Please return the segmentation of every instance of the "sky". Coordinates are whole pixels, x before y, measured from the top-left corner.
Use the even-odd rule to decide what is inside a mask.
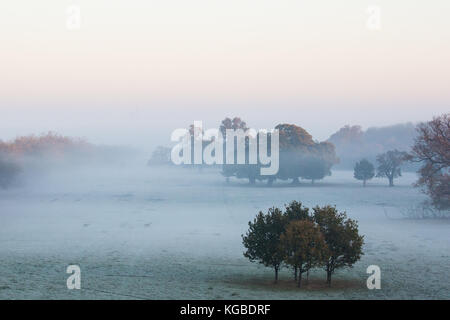
[[[206,128],[217,127],[223,117],[240,116],[253,128],[271,128],[280,123],[294,123],[303,127],[317,139],[323,140],[346,124],[359,124],[364,128],[398,123],[424,121],[450,110],[450,0],[394,0],[349,0],[345,1],[325,0],[226,0],[136,0],[132,1],[116,0],[16,0],[0,3],[0,139],[7,140],[19,135],[55,131],[65,135],[84,137],[95,143],[137,145],[144,147],[167,143],[174,129],[187,126],[195,120],[202,120]]]

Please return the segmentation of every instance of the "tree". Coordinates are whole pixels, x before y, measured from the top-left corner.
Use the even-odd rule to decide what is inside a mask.
[[[293,184],[299,184],[299,178],[312,180],[321,179],[327,175],[331,174],[330,168],[334,164],[338,162],[338,158],[336,157],[334,145],[328,142],[323,142],[319,143],[314,141],[309,133],[301,127],[290,124],[280,124],[274,128],[279,130],[280,144],[280,168],[276,177],[283,180],[292,179]]]
[[[259,166],[251,164],[228,164],[224,163],[222,167],[222,175],[226,177],[227,184],[230,177],[235,176],[238,178],[247,178],[250,184],[254,184],[259,177]],[[237,145],[232,141],[227,140],[226,131],[231,130],[235,131],[240,130],[246,133],[249,129],[245,121],[238,117],[231,119],[227,117],[221,123],[220,127],[220,131],[224,139],[228,143],[234,143],[233,159],[237,159]],[[244,141],[245,146],[246,160],[249,156],[249,147],[248,140]],[[226,147],[224,144],[223,154],[226,155]]]
[[[4,189],[6,189],[13,183],[17,176],[20,172],[20,167],[16,164],[13,162],[5,160],[0,157],[0,187]]]
[[[236,131],[236,130],[243,129],[241,130],[246,131],[249,129],[245,121],[238,117],[234,117],[233,119],[228,118],[223,119],[220,126],[220,130],[223,136],[226,137],[226,130],[229,129]]]
[[[269,208],[267,215],[260,211],[253,222],[249,221],[249,229],[246,234],[242,236],[244,248],[248,249],[244,252],[244,256],[248,258],[252,262],[256,261],[267,267],[272,267],[275,272],[275,284],[278,280],[278,272],[281,266],[284,256],[280,244],[280,237],[285,229],[285,220],[281,210],[277,208]]]
[[[289,203],[289,204],[285,206],[285,210],[284,214],[285,222],[286,225],[293,221],[312,221],[312,218],[307,207],[304,207],[302,203],[294,200]],[[298,266],[295,264],[292,266],[294,270],[294,278],[296,282],[297,280],[298,270]]]
[[[354,169],[354,178],[358,180],[362,180],[363,181],[363,185],[365,188],[366,184],[366,181],[371,179],[374,177],[375,173],[374,167],[372,163],[371,163],[366,159],[362,159],[362,160],[356,163]]]
[[[292,124],[280,124],[275,127],[279,132],[280,162],[279,170],[276,177],[283,180],[292,179],[292,184],[299,184],[299,177],[301,177],[303,168],[302,163],[302,158],[310,153],[310,149],[314,147],[314,142],[311,135],[307,131],[300,127]]]
[[[439,209],[446,209],[450,208],[450,119],[450,113],[447,113],[433,119],[432,121],[420,124],[417,128],[418,135],[412,148],[412,151],[408,158],[414,162],[423,163],[419,171],[420,178],[415,185],[422,187],[425,193],[430,196],[434,206]]]
[[[146,163],[150,166],[151,165],[163,165],[170,164],[171,162],[171,148],[166,147],[162,146],[159,146],[153,151],[151,159]]]
[[[279,132],[279,149],[280,147],[279,169],[278,173],[270,176],[266,175],[260,175],[260,168],[264,166],[258,160],[256,164],[247,163],[249,152],[249,140],[245,138],[246,163],[237,165],[235,164],[224,164],[222,174],[228,179],[232,176],[249,179],[250,184],[254,184],[256,180],[267,180],[269,187],[277,179],[285,180],[292,179],[292,184],[299,184],[299,178],[308,179],[314,181],[331,174],[330,167],[338,162],[335,151],[334,145],[328,142],[315,142],[307,131],[298,126],[290,124],[280,124],[275,127]],[[226,130],[242,130],[246,133],[248,129],[246,123],[239,118],[230,119],[226,118],[221,122],[220,130],[226,139]],[[271,150],[270,140],[267,149]],[[233,154],[236,159],[236,146]],[[259,134],[255,139],[259,141]],[[224,148],[224,155],[226,151]]]
[[[303,180],[304,179],[311,180],[311,184],[314,184],[315,180],[318,180],[322,179],[326,176],[331,175],[331,172],[328,164],[323,159],[311,157],[308,157],[308,158],[304,160],[304,167],[302,175]]]
[[[320,231],[319,227],[311,221],[305,220],[291,221],[287,226],[285,233],[281,235],[281,245],[285,254],[285,262],[299,270],[298,283],[298,287],[301,287],[302,279],[302,274],[310,270],[311,268],[321,264],[323,260],[327,255],[327,247],[323,235]]]
[[[222,170],[221,174],[226,178],[226,183],[228,184],[230,180],[230,177],[235,176],[237,171],[237,165],[233,164],[225,164],[222,166]]]
[[[356,220],[348,219],[345,212],[339,213],[335,207],[328,206],[320,207],[314,207],[313,218],[320,228],[328,248],[327,255],[324,260],[324,268],[327,273],[327,283],[331,287],[331,277],[336,269],[344,267],[352,267],[360,258],[363,253],[362,248],[364,242],[363,237],[358,234],[358,226]]]
[[[285,206],[285,209],[284,216],[287,220],[289,222],[297,220],[312,220],[312,218],[309,213],[309,208],[303,206],[302,202],[297,201],[293,200],[289,204]]]
[[[407,153],[399,151],[396,149],[379,155],[377,157],[378,166],[377,169],[377,177],[384,177],[388,178],[390,187],[394,186],[394,178],[401,176],[401,166],[407,158]]]

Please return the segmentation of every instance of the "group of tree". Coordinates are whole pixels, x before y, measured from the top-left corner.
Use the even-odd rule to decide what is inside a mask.
[[[378,155],[376,159],[378,163],[376,176],[389,178],[389,186],[394,186],[394,179],[401,176],[401,166],[405,163],[409,162],[416,163],[421,165],[418,171],[419,178],[415,186],[422,188],[423,192],[429,196],[434,207],[440,210],[448,210],[450,207],[450,114],[448,113],[434,118],[428,122],[421,123],[416,126],[417,133],[415,135],[415,139],[410,152],[394,150]],[[363,185],[375,176],[375,168],[367,159],[363,159],[355,164],[354,171],[354,177],[359,180],[363,180]]]
[[[334,145],[328,142],[316,142],[306,130],[293,124],[279,124],[274,128],[279,131],[279,169],[277,174],[273,175],[260,175],[260,167],[259,160],[257,164],[224,164],[222,174],[228,178],[233,176],[239,178],[247,178],[252,185],[257,180],[266,180],[269,186],[277,179],[284,180],[292,179],[292,184],[298,184],[300,179],[304,179],[309,180],[313,183],[331,174],[331,167],[339,161],[336,155]],[[225,140],[228,138],[225,136],[226,129],[247,131],[248,129],[246,122],[237,117],[231,119],[226,117],[222,122],[220,128]],[[246,141],[246,159],[248,151],[248,144]],[[271,150],[270,140],[269,140],[268,150]]]
[[[267,213],[260,212],[253,221],[249,221],[249,229],[246,234],[242,236],[243,244],[246,249],[243,255],[253,262],[258,262],[267,267],[273,268],[275,272],[275,282],[277,282],[279,271],[283,265],[294,269],[294,279],[301,288],[303,274],[306,274],[308,280],[310,270],[314,268],[323,268],[326,272],[326,282],[330,287],[332,274],[340,268],[353,266],[363,255],[362,249],[364,242],[363,237],[359,234],[357,222],[347,217],[346,212],[339,212],[336,208],[331,206],[315,207],[311,213],[301,202],[293,201],[285,207],[284,213],[280,208],[270,208]]]
[[[407,153],[396,150],[392,150],[385,153],[381,154],[377,156],[377,162],[378,164],[376,172],[376,177],[387,178],[389,182],[389,186],[394,186],[394,179],[401,176],[401,165],[406,161],[407,157]],[[362,160],[356,163],[354,169],[354,177],[355,179],[363,181],[363,186],[365,187],[368,180],[372,179],[375,175],[375,168],[373,164],[366,159],[362,159]]]
[[[354,169],[354,177],[355,179],[363,181],[363,186],[365,187],[367,181],[372,179],[375,175],[375,169],[373,164],[366,159],[362,159],[362,160],[356,163]]]
[[[268,185],[272,185],[274,181],[278,179],[283,180],[291,179],[293,184],[298,184],[300,179],[310,180],[312,183],[325,177],[331,175],[331,167],[339,161],[336,155],[335,149],[333,144],[329,142],[320,142],[314,141],[311,135],[304,129],[298,126],[291,124],[280,124],[275,127],[279,132],[279,170],[277,174],[273,175],[260,175],[262,165],[259,158],[255,164],[249,161],[249,153],[250,147],[248,137],[244,137],[245,141],[238,141],[244,145],[245,151],[245,163],[241,164],[237,164],[237,141],[231,141],[231,137],[227,137],[227,130],[235,131],[240,130],[247,136],[250,129],[245,121],[238,117],[230,118],[226,117],[220,124],[219,131],[225,142],[223,152],[224,159],[221,172],[228,182],[231,176],[240,179],[248,179],[250,184],[254,184],[257,180],[262,181],[267,181]],[[153,153],[148,165],[166,164],[170,164],[170,149],[159,145]],[[235,159],[234,164],[226,164],[225,158],[227,153],[226,146],[227,142],[234,144],[234,154],[230,155]],[[194,141],[196,138],[195,129],[192,124],[189,128],[191,143],[191,163],[194,163],[193,159],[194,155]],[[203,140],[202,145],[204,149],[213,140]],[[271,153],[271,148],[270,139],[268,139],[268,149]],[[190,165],[190,167],[201,167],[204,165]],[[256,137],[257,145],[259,140],[259,134]]]
[[[83,139],[64,136],[53,132],[50,132],[39,135],[33,135],[21,136],[9,141],[4,141],[0,140],[0,188],[6,188],[11,186],[18,177],[19,173],[22,172],[24,177],[29,173],[36,173],[43,174],[49,170],[77,165],[115,163],[121,164],[131,156],[135,151],[130,148],[125,147],[93,145]]]
[[[18,137],[11,141],[7,142],[0,141],[0,153],[16,157],[48,156],[62,156],[71,153],[75,150],[87,150],[93,146],[82,139],[68,137],[52,132],[45,133],[47,134],[22,136]]]
[[[81,140],[76,140],[50,132],[39,136],[31,135],[18,137],[11,141],[0,141],[0,187],[5,189],[13,185],[22,169],[31,165],[32,160],[40,158],[61,158],[76,147],[86,146],[85,142]]]

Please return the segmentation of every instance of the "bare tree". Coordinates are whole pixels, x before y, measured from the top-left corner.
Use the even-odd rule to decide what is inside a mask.
[[[421,124],[417,127],[418,135],[412,148],[412,151],[408,158],[412,161],[421,163],[423,164],[419,171],[420,177],[415,186],[423,187],[424,192],[429,195],[434,206],[439,209],[445,209],[450,208],[450,116],[450,112],[435,118],[431,121]]]
[[[406,160],[407,154],[406,152],[402,152],[397,150],[392,150],[377,156],[378,167],[377,168],[377,177],[384,177],[388,178],[390,187],[394,186],[394,178],[401,176],[401,167],[402,163]]]

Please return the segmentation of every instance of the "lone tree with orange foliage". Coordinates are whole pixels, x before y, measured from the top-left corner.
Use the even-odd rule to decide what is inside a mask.
[[[308,220],[296,220],[287,225],[285,233],[282,234],[280,239],[283,250],[285,254],[285,262],[290,265],[298,269],[298,286],[300,289],[302,282],[302,274],[309,271],[313,267],[321,265],[327,255],[327,246],[325,242],[323,234],[320,232],[320,228],[313,222]]]
[[[285,219],[285,224],[288,224],[293,221],[312,221],[312,217],[309,213],[309,208],[303,206],[302,202],[297,201],[293,200],[295,201],[291,201],[288,205],[285,205],[285,211],[283,215]],[[290,265],[293,267],[294,271],[294,278],[296,282],[298,279],[298,266],[295,264]]]

